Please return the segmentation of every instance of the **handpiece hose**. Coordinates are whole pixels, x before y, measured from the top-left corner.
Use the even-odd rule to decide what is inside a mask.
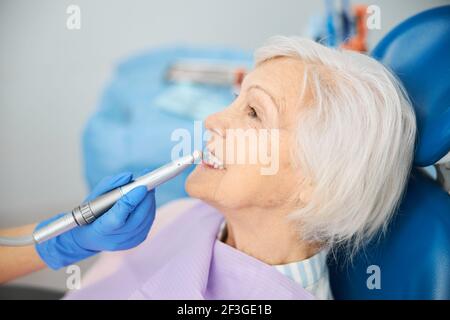
[[[40,243],[57,236],[78,226],[82,226],[91,223],[107,211],[123,196],[135,188],[141,186],[145,186],[150,190],[171,179],[202,158],[202,153],[194,150],[193,154],[169,163],[125,185],[110,191],[88,202],[76,207],[69,213],[64,214],[63,216],[38,230],[35,230],[31,236],[11,238],[0,237],[0,246],[21,246],[30,245],[34,243]]]

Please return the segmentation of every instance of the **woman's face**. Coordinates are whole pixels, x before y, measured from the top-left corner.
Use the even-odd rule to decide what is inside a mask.
[[[269,60],[261,64],[245,77],[239,95],[234,102],[225,109],[208,117],[205,122],[205,127],[211,132],[211,138],[206,147],[220,160],[224,163],[224,169],[216,169],[204,163],[197,166],[186,181],[186,189],[190,196],[201,199],[218,208],[240,209],[248,207],[267,209],[273,207],[296,206],[298,198],[294,200],[292,195],[299,195],[299,189],[304,177],[292,161],[291,152],[296,146],[295,134],[299,115],[304,104],[300,99],[300,93],[303,86],[303,63],[298,60],[284,57]]]

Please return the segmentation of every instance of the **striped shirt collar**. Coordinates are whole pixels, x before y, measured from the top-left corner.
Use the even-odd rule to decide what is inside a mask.
[[[301,285],[305,288],[310,287],[316,283],[322,278],[327,275],[328,270],[326,262],[328,250],[324,249],[319,252],[313,256],[307,259],[299,261],[286,264],[278,265],[273,266],[283,274]]]

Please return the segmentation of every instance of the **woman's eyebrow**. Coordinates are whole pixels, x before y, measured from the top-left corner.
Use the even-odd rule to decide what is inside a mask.
[[[250,85],[246,90],[247,92],[254,89],[263,91],[265,94],[269,96],[273,104],[274,104],[277,111],[278,113],[279,111],[279,107],[277,102],[273,95],[267,90],[263,87],[259,85],[255,84],[254,85]]]

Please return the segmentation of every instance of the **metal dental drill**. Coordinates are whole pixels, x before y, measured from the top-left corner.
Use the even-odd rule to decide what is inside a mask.
[[[147,174],[146,174],[127,184],[112,190],[88,202],[76,207],[69,213],[64,214],[63,216],[49,224],[39,229],[34,231],[32,235],[10,238],[4,237],[0,237],[0,246],[24,246],[36,243],[40,243],[57,236],[78,226],[82,226],[91,223],[107,211],[123,196],[135,188],[141,186],[145,186],[150,190],[175,177],[190,166],[202,158],[202,151],[195,151],[190,155],[169,163]]]

